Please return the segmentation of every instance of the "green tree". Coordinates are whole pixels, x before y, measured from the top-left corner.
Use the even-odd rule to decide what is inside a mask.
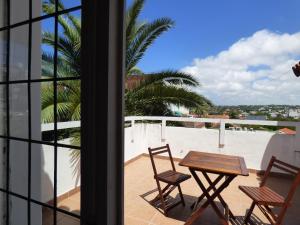
[[[160,18],[150,22],[142,21],[139,20],[139,16],[145,4],[145,0],[136,0],[128,8],[126,14],[126,73],[125,82],[133,75],[138,75],[143,76],[144,80],[138,86],[133,89],[129,89],[125,91],[125,111],[126,115],[170,115],[171,113],[169,109],[171,104],[181,105],[191,109],[197,109],[197,111],[203,111],[212,105],[210,101],[195,92],[191,91],[192,88],[199,86],[198,82],[194,77],[187,73],[171,70],[161,71],[156,73],[144,74],[137,66],[138,62],[142,59],[148,49],[157,38],[174,26],[174,22],[169,18]]]

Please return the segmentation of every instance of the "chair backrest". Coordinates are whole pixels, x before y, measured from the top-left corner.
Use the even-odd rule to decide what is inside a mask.
[[[292,199],[294,194],[295,194],[296,190],[300,183],[300,168],[297,167],[284,162],[279,160],[275,157],[273,156],[271,159],[264,176],[263,178],[260,186],[264,186],[266,183],[267,179],[269,176],[271,172],[272,168],[276,168],[282,171],[286,172],[294,177],[293,181],[288,194],[285,200],[285,204],[289,204]]]
[[[164,146],[153,148],[148,147],[149,154],[151,161],[153,169],[155,175],[157,175],[157,171],[155,163],[154,156],[157,155],[161,154],[168,153],[168,157],[171,163],[172,169],[174,171],[176,171],[172,155],[170,149],[169,144],[167,144]]]

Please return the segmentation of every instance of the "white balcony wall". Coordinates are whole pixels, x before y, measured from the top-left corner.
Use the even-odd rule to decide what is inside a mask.
[[[172,153],[174,157],[182,158],[191,150],[225,154],[241,156],[245,158],[246,163],[249,168],[257,170],[264,170],[272,155],[276,156],[282,160],[295,165],[300,165],[300,153],[296,151],[297,143],[297,135],[291,135],[277,134],[276,132],[262,131],[236,131],[226,130],[224,137],[224,147],[219,149],[219,135],[220,131],[217,129],[194,128],[176,127],[166,127],[165,132],[165,141],[162,139],[161,124],[145,124],[135,124],[134,129],[131,127],[125,129],[125,161],[143,153],[147,153],[147,147],[156,147],[168,143],[172,149]]]
[[[78,180],[77,176],[74,176],[73,172],[74,170],[71,164],[71,155],[70,157],[71,149],[59,149],[57,155],[58,160],[57,163],[58,172],[57,177],[57,195],[60,196],[74,189],[80,185],[80,180]],[[54,166],[53,164],[54,160],[53,147],[45,145],[42,148],[42,158],[43,156],[42,165],[43,169],[41,174],[42,186],[41,191],[42,189],[42,194],[41,198],[42,202],[47,202],[53,200],[53,195],[54,173],[53,175]],[[71,144],[69,139],[63,140],[63,144]]]

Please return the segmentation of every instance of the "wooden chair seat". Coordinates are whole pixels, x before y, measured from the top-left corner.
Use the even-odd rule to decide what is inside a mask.
[[[166,183],[174,185],[179,184],[182,182],[191,178],[191,175],[184,174],[176,171],[170,170],[157,174],[158,175],[153,177],[156,178],[161,181]]]
[[[283,206],[285,202],[285,201],[284,197],[283,197],[269,188],[265,186],[261,187],[255,187],[243,186],[239,186],[239,189],[242,191],[251,198],[254,202],[265,205],[276,206]]]

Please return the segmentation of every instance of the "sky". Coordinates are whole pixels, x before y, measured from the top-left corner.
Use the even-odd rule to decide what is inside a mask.
[[[160,37],[148,51],[137,67],[146,72],[154,72],[169,69],[175,69],[187,72],[195,76],[202,84],[195,91],[209,98],[217,105],[262,104],[300,104],[300,79],[295,78],[290,67],[300,60],[300,0],[229,0],[225,1],[219,0],[187,0],[183,1],[177,0],[146,0],[146,4],[140,19],[148,21],[161,17],[169,17],[175,21],[175,27]],[[128,0],[126,4],[130,4],[133,0]]]

